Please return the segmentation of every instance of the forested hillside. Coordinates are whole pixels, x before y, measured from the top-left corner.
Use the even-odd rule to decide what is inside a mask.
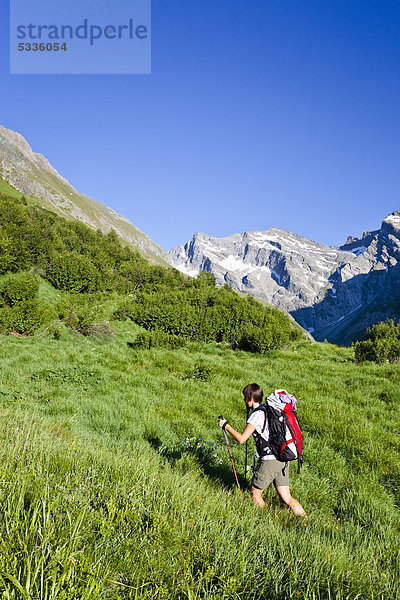
[[[301,335],[300,330],[283,312],[264,306],[250,298],[241,298],[228,287],[216,287],[214,277],[204,274],[195,280],[185,276],[174,269],[151,265],[137,252],[121,244],[114,231],[104,236],[100,231],[95,232],[82,223],[64,220],[53,213],[32,204],[27,199],[15,200],[2,195],[0,199],[0,279],[0,331],[30,334],[59,320],[83,332],[89,333],[96,317],[92,308],[108,299],[108,312],[102,311],[102,319],[130,319],[148,330],[156,330],[164,335],[141,336],[139,343],[147,345],[182,345],[189,340],[226,342],[230,347],[253,351],[262,351],[279,347]],[[48,289],[46,294],[40,294],[40,281],[45,281],[61,293],[55,294]]]

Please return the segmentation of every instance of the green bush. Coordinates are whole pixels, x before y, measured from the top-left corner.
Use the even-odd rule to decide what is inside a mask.
[[[261,353],[265,352],[273,347],[273,338],[271,330],[258,328],[254,327],[249,327],[248,331],[243,333],[238,344],[238,348],[245,351]]]
[[[279,348],[301,335],[300,331],[293,325],[285,314],[274,308],[264,306],[250,297],[242,298],[228,287],[219,288],[212,286],[210,277],[203,277],[185,282],[185,286],[167,289],[162,288],[150,293],[147,289],[135,294],[131,300],[123,302],[116,310],[114,316],[120,319],[129,318],[146,329],[186,338],[192,341],[208,342],[213,341],[228,343],[232,349],[238,349],[254,352],[265,352],[271,349]]]
[[[32,300],[37,297],[39,289],[39,278],[33,274],[22,272],[17,274],[11,274],[3,277],[0,283],[0,305],[5,305],[11,307],[22,301]]]
[[[31,335],[41,327],[48,322],[51,317],[51,311],[49,307],[36,298],[31,300],[24,300],[12,307],[4,306],[0,308],[0,333],[4,334],[9,333],[15,333],[27,335]]]
[[[193,369],[187,371],[183,379],[190,380],[211,381],[213,374],[211,367],[204,362],[200,361],[194,365]]]
[[[400,324],[391,319],[374,325],[366,330],[366,340],[354,343],[355,360],[358,362],[370,361],[380,363],[387,362],[398,362],[400,359]]]
[[[170,334],[157,330],[153,331],[148,331],[138,334],[134,342],[128,342],[129,347],[137,349],[147,349],[159,347],[175,349],[183,347],[187,344],[187,339],[181,336]]]
[[[70,329],[85,336],[98,336],[108,338],[113,334],[107,320],[103,317],[105,316],[102,304],[97,295],[84,295],[76,293],[71,294],[59,299],[56,305],[57,314],[59,321],[64,323]]]
[[[92,292],[99,289],[100,278],[95,266],[91,260],[85,256],[81,256],[75,252],[69,252],[62,255],[56,255],[49,265],[46,274],[48,281],[55,287],[62,290],[74,292]]]
[[[23,272],[15,274],[10,274],[2,278],[0,282],[0,334],[15,333],[27,335],[32,334],[51,319],[52,312],[49,306],[38,298],[39,286],[39,278],[33,274]]]

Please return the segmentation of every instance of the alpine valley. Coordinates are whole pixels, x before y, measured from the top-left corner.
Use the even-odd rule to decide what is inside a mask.
[[[201,272],[210,272],[220,285],[227,284],[236,291],[251,295],[287,312],[316,339],[346,345],[362,337],[367,326],[389,318],[398,318],[400,311],[400,211],[396,211],[384,219],[379,230],[364,233],[360,238],[349,237],[341,247],[332,247],[317,243],[293,233],[275,227],[264,231],[254,231],[217,238],[198,232],[184,245],[174,247],[168,254],[127,219],[108,207],[80,193],[56,170],[43,155],[35,153],[22,135],[0,126],[0,191],[11,197],[28,196],[41,206],[67,219],[80,221],[105,233],[113,230],[128,245],[139,250],[150,261],[166,266],[170,264],[187,275],[196,276]]]

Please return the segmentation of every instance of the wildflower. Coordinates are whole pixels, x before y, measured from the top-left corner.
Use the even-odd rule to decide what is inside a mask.
[[[382,573],[382,577],[386,578],[386,574],[384,573]]]
[[[278,514],[275,514],[275,517],[278,518],[279,518]]]

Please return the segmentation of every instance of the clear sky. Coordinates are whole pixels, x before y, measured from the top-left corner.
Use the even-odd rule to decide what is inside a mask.
[[[197,230],[216,236],[277,226],[321,242],[339,246],[348,235],[359,235],[365,230],[378,228],[384,216],[400,208],[400,0],[337,0],[152,0],[152,75],[9,75],[9,52],[8,1],[0,0],[0,124],[24,134],[35,152],[41,152],[73,186],[123,214],[166,250],[191,238]]]

